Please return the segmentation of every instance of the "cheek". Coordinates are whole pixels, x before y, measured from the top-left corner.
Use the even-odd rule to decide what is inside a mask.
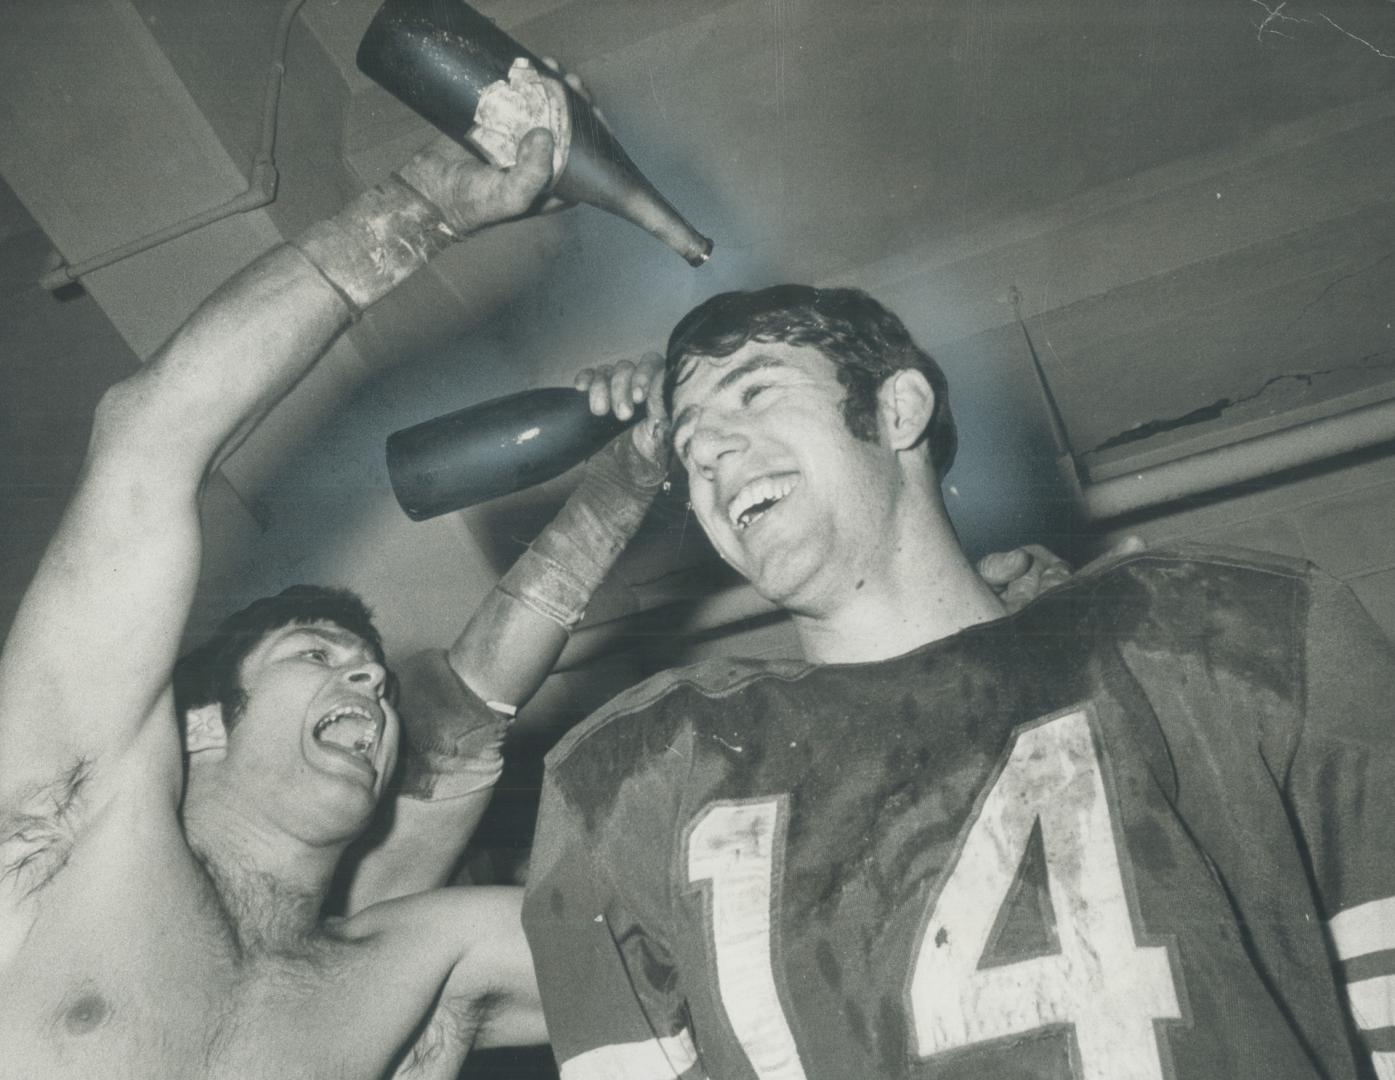
[[[689,482],[689,508],[699,524],[708,535],[712,535],[710,526],[716,519],[716,510],[712,485],[690,475]]]
[[[384,740],[391,757],[395,759],[399,752],[402,744],[402,727],[399,715],[389,706],[388,721],[384,733]]]

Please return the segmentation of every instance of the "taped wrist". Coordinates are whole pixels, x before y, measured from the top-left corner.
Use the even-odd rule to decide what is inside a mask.
[[[557,515],[499,582],[498,589],[570,631],[581,619],[592,596],[639,527],[663,481],[666,469],[640,455],[629,434],[624,432],[589,460],[579,485]]]
[[[355,318],[458,237],[436,206],[399,177],[393,176],[363,193],[335,217],[311,226],[292,243],[344,300]]]
[[[494,787],[503,769],[502,745],[513,711],[509,706],[490,706],[462,682],[449,663],[445,650],[430,650],[414,655],[397,667],[401,683],[400,712],[402,723],[402,776],[400,792],[409,797],[434,801],[465,796]]]

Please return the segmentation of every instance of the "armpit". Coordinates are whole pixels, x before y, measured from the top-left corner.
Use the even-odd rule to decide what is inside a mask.
[[[88,761],[79,760],[60,776],[37,787],[8,806],[0,807],[0,886],[22,900],[41,890],[67,863],[76,835],[77,820],[91,771]]]
[[[455,1077],[477,1038],[501,1005],[501,995],[452,995],[448,990],[443,993],[417,1039],[393,1075],[395,1080],[426,1080],[437,1077]]]

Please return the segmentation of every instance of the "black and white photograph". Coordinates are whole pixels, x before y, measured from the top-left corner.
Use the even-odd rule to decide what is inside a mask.
[[[1395,1080],[1395,0],[0,0],[0,1080]]]

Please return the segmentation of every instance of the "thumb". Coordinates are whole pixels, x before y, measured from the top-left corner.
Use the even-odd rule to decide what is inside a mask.
[[[648,417],[638,426],[644,429],[636,438],[644,440],[645,445],[641,447],[652,461],[667,466],[670,451],[669,442],[671,420],[665,408],[664,389],[665,376],[663,356],[657,352],[649,351],[640,360],[640,367],[648,376],[649,384],[645,402]]]
[[[668,448],[668,423],[665,417],[650,414],[633,425],[630,434],[634,448],[651,467],[658,470],[658,478],[662,479],[667,470],[669,453]]]
[[[510,199],[517,200],[520,213],[529,206],[553,179],[552,169],[553,137],[546,128],[536,128],[529,131],[519,143],[516,163],[505,172],[505,181]]]

